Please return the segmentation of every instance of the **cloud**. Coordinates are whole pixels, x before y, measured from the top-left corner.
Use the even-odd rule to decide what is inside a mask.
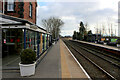
[[[38,7],[37,12],[38,10],[37,19],[37,24],[42,26],[41,20],[47,18],[52,17],[50,16],[55,16],[61,18],[65,23],[65,24],[62,28],[61,35],[67,35],[69,32],[69,35],[72,35],[74,30],[78,31],[79,27],[80,20],[81,22],[82,20],[85,24],[87,21],[90,27],[90,29],[93,29],[94,25],[95,27],[97,23],[101,23],[106,22],[108,21],[108,17],[109,18],[113,19],[110,21],[115,22],[117,18],[117,13],[119,13],[115,10],[113,9],[116,8],[117,8],[117,3],[113,2],[114,1],[109,1],[107,6],[102,6],[103,4],[107,4],[107,1],[109,0],[105,0],[105,3],[101,2],[100,0],[92,2],[90,2],[86,0],[86,2],[59,2],[61,1],[55,2],[56,1],[50,2],[46,2],[45,5],[38,5]],[[115,4],[111,5],[111,3],[112,2]],[[114,6],[114,7],[115,8],[111,7]]]
[[[75,17],[73,16],[62,16],[61,19],[64,20],[75,20]]]

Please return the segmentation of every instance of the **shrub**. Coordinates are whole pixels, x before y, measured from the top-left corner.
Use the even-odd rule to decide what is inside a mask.
[[[33,50],[32,52],[32,49],[25,49],[21,54],[20,56],[21,60],[21,64],[30,64],[34,63],[34,62],[36,59],[36,54]]]
[[[117,42],[117,44],[120,44],[120,38]]]

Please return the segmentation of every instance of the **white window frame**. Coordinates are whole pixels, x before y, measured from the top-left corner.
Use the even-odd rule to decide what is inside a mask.
[[[32,17],[32,4],[30,4],[29,9],[29,16]]]
[[[7,11],[14,11],[14,0],[8,0],[7,3]]]

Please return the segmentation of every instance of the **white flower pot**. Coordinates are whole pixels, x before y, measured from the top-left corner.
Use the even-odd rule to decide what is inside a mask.
[[[104,45],[107,45],[107,43],[104,43]]]
[[[19,63],[20,68],[20,72],[21,76],[30,76],[35,74],[35,66],[36,62],[32,64],[23,64]]]
[[[117,47],[120,47],[120,44],[117,44]]]

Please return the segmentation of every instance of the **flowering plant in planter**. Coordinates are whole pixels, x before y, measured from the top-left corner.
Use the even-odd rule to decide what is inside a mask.
[[[35,63],[36,59],[36,53],[30,49],[25,49],[21,54],[20,56],[21,60],[20,64],[19,62],[21,76],[27,76],[34,75],[35,71],[35,67],[36,61]]]

